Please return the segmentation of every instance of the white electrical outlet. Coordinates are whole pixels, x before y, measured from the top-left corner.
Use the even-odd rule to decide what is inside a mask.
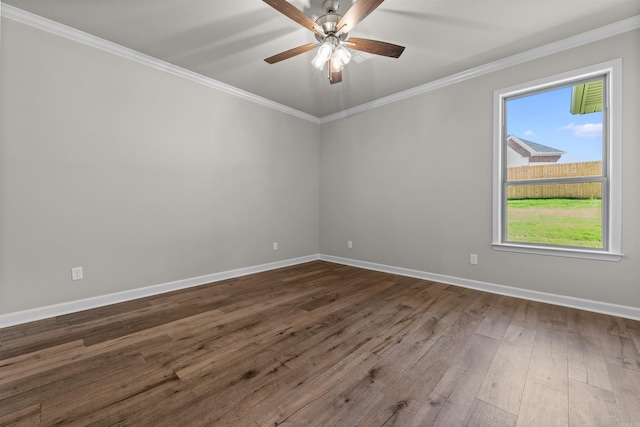
[[[476,254],[470,254],[470,264],[475,265],[479,264],[478,263],[478,255]]]
[[[83,271],[82,267],[75,267],[71,269],[71,272],[72,280],[79,280],[83,279]]]
[[[274,251],[278,250],[278,242],[273,242],[273,249]]]
[[[348,248],[351,249],[353,248],[353,243],[350,239],[347,244]]]

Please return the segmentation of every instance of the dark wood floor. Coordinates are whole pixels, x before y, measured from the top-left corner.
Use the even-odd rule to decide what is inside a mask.
[[[430,282],[319,261],[0,330],[0,425],[72,425],[191,426],[310,426],[551,426],[608,426],[640,424],[640,322],[506,297]]]

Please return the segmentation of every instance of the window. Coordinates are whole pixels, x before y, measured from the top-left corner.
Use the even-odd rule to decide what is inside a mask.
[[[621,122],[620,117],[621,95],[621,59],[590,67],[495,91],[494,96],[494,179],[493,248],[499,250],[610,260],[620,260],[621,217],[620,166]]]

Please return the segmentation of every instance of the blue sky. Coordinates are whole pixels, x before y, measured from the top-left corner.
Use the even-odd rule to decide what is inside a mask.
[[[507,133],[535,142],[567,152],[557,163],[566,163],[602,160],[602,112],[579,115],[571,115],[570,110],[571,86],[517,99],[509,100],[507,104]]]

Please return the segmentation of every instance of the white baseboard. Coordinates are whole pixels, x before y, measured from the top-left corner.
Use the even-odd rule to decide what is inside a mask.
[[[105,295],[38,308],[12,313],[0,315],[0,328],[16,325],[123,302],[224,280],[304,263],[320,259],[325,261],[367,269],[459,286],[497,294],[579,309],[636,320],[640,320],[640,308],[619,305],[511,287],[467,279],[380,264],[346,258],[317,254],[222,272]]]
[[[12,313],[0,315],[0,328],[26,323],[113,304],[156,295],[224,280],[304,263],[319,259],[318,254],[248,267],[165,283],[126,291],[79,300]]]
[[[632,307],[572,297],[511,287],[467,279],[403,268],[345,258],[320,254],[319,259],[326,261],[372,270],[433,281],[508,296],[546,303],[631,319],[640,321],[640,308]]]

